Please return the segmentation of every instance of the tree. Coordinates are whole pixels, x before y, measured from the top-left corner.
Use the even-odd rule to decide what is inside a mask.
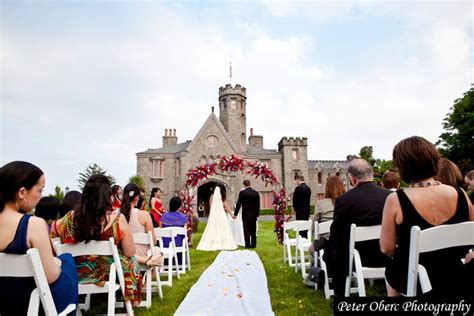
[[[145,190],[145,186],[144,181],[142,177],[138,175],[134,175],[129,178],[129,183],[133,183],[135,184],[141,189]]]
[[[89,165],[85,171],[81,173],[79,173],[79,178],[78,180],[80,189],[83,190],[85,184],[90,177],[91,176],[96,174],[100,174],[104,175],[108,178],[111,183],[111,185],[115,184],[116,182],[115,178],[109,174],[110,175],[106,175],[107,171],[101,168],[98,164],[94,163],[93,165]]]
[[[445,131],[439,136],[439,141],[435,144],[439,146],[439,150],[442,155],[456,163],[464,174],[470,170],[474,170],[474,86],[472,83],[470,90],[464,93],[464,96],[454,101],[454,105],[450,109],[443,121],[443,127]]]
[[[372,146],[365,146],[360,149],[359,156],[360,158],[364,159],[372,166],[374,174],[374,180],[376,183],[380,183],[384,174],[387,170],[391,170],[396,171],[396,168],[392,160],[376,159],[373,156],[373,150]],[[354,155],[350,155],[350,160],[358,157]]]
[[[54,194],[50,194],[49,196],[54,197],[58,199],[60,203],[62,202],[65,194],[62,190],[60,186],[56,186],[55,188],[55,192]]]

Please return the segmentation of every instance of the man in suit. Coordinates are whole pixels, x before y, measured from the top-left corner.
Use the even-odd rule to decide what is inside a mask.
[[[310,214],[310,206],[311,190],[304,181],[304,176],[300,175],[296,175],[295,179],[297,186],[293,194],[293,206],[296,216],[296,220],[309,220]],[[300,236],[307,238],[307,231],[303,231],[305,232],[300,232]]]
[[[348,253],[349,251],[350,227],[353,222],[358,226],[365,226],[380,225],[382,220],[382,213],[387,196],[392,192],[378,186],[373,182],[373,170],[369,163],[363,159],[353,159],[349,165],[348,170],[348,176],[354,188],[340,196],[336,199],[334,211],[334,218],[330,230],[330,238],[324,246],[325,250],[323,258],[327,264],[329,277],[333,277],[333,284],[335,295],[339,297],[343,297],[345,293],[345,280],[348,275],[349,259]],[[378,239],[369,241],[356,243],[356,247],[360,254],[363,266],[374,267],[386,266],[389,258],[381,253]]]
[[[234,214],[236,217],[242,205],[242,219],[243,223],[245,244],[245,248],[256,248],[256,222],[259,215],[260,205],[260,197],[258,192],[251,188],[250,180],[245,180],[243,184],[245,188],[240,191]]]

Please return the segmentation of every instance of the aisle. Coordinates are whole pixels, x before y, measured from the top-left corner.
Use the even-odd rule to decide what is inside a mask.
[[[175,315],[274,315],[271,306],[270,298],[267,286],[267,281],[264,268],[256,252],[245,250],[237,251],[221,251],[214,261],[201,276],[199,280],[192,287],[176,311]]]

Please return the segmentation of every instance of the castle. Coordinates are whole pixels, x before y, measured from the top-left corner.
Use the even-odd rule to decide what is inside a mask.
[[[294,176],[298,174],[303,175],[312,192],[312,204],[324,196],[326,179],[331,175],[340,175],[348,190],[350,185],[347,174],[348,160],[338,161],[308,160],[307,153],[308,141],[306,137],[283,137],[278,144],[278,150],[264,149],[263,144],[263,135],[254,135],[251,127],[247,143],[246,109],[247,105],[246,88],[238,84],[234,86],[228,84],[219,88],[219,119],[214,112],[214,108],[192,141],[178,143],[176,129],[165,129],[161,148],[151,149],[137,153],[137,174],[144,179],[147,193],[154,187],[161,187],[163,203],[166,208],[171,197],[182,190],[188,170],[192,169],[201,164],[218,159],[222,156],[228,156],[235,155],[247,160],[265,162],[287,190],[287,194],[293,193],[295,187]],[[214,187],[218,184],[226,193],[228,202],[231,207],[236,203],[243,180],[248,179],[252,182],[252,187],[260,193],[262,209],[272,209],[272,193],[270,187],[266,187],[262,181],[257,180],[242,172],[233,173],[217,174],[211,177],[197,188],[196,201],[195,205],[206,214],[209,210],[209,198]]]

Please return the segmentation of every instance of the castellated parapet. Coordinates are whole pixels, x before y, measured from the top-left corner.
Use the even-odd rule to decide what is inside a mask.
[[[305,137],[295,137],[297,138],[291,137],[283,137],[278,144],[279,151],[283,146],[306,146],[308,145],[307,138]]]
[[[233,88],[231,84],[227,84],[223,87],[220,87],[219,90],[219,98],[226,95],[238,95],[243,96],[246,100],[246,88],[241,86],[240,84],[236,84]]]

